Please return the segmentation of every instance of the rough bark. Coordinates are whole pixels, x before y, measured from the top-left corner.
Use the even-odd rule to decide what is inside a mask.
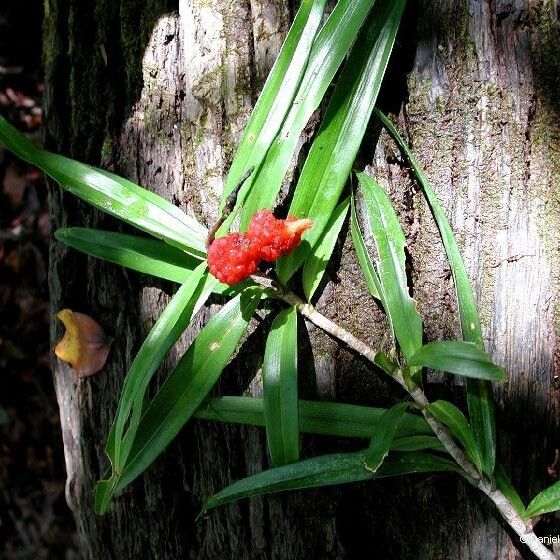
[[[560,210],[557,191],[560,174],[557,91],[560,59],[556,8],[553,2],[425,1],[410,6],[381,101],[394,111],[445,205],[460,239],[482,311],[487,345],[497,360],[509,367],[510,382],[495,391],[499,406],[500,454],[525,498],[550,482],[545,471],[557,446],[558,419],[556,378],[560,257],[555,235]],[[229,482],[267,467],[263,434],[256,429],[192,422],[145,476],[119,497],[104,518],[92,514],[91,490],[106,467],[103,446],[126,371],[139,344],[167,298],[170,288],[52,244],[50,281],[53,312],[65,306],[91,314],[115,337],[110,360],[102,374],[80,381],[66,365],[56,363],[54,377],[61,410],[68,475],[67,497],[77,519],[84,558],[358,558],[364,546],[378,558],[519,558],[525,551],[512,541],[484,498],[451,476],[425,476],[251,500],[220,509],[198,524],[194,520],[202,499]],[[256,0],[233,2],[183,0],[179,15],[164,0],[99,0],[90,7],[65,0],[49,0],[45,25],[46,119],[49,147],[85,161],[106,166],[167,197],[206,224],[212,221],[221,187],[239,135],[293,15],[281,0]],[[370,162],[394,198],[407,229],[415,294],[425,321],[428,339],[457,336],[458,323],[448,267],[429,213],[383,134],[375,152],[367,144],[361,159]],[[309,327],[314,363],[303,372],[305,395],[385,406],[402,393],[325,335]],[[369,307],[366,289],[347,239],[329,270],[332,281],[324,286],[319,303],[322,312],[375,346],[383,340],[384,323],[378,309]],[[121,226],[52,188],[51,207],[54,226],[79,225],[113,228]],[[229,366],[218,391],[237,395],[248,387],[248,374],[258,369],[264,329],[256,328],[248,349]],[[461,395],[448,379],[433,375],[426,391],[433,396]],[[304,437],[306,455],[355,444]],[[210,306],[182,342],[183,348],[214,308]],[[549,518],[540,525],[543,534],[557,534]],[[53,339],[61,329],[52,318]],[[361,313],[352,303],[365,302]]]

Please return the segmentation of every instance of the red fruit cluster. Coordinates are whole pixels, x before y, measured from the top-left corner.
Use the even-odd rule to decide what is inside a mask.
[[[275,218],[270,210],[262,210],[254,214],[249,225],[247,233],[231,233],[225,236],[214,240],[208,250],[208,262],[210,273],[223,283],[232,285],[248,277],[255,272],[261,260],[273,262],[290,251],[300,243],[302,234],[311,227],[313,222],[307,219],[299,220],[291,216],[284,220]]]
[[[255,272],[257,268],[259,260],[258,253],[255,248],[250,239],[246,234],[234,233],[228,235],[214,240],[208,250],[208,262],[210,273],[220,281],[226,284],[232,285],[246,278]]]

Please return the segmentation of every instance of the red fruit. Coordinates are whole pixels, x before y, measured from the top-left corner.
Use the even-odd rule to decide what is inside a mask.
[[[263,210],[256,213],[251,220],[247,233],[231,233],[212,242],[208,250],[208,262],[210,273],[222,282],[231,285],[245,279],[255,272],[260,261],[264,260],[272,262],[289,252],[300,243],[302,234],[310,228],[313,222],[307,219],[299,220],[291,216],[285,220],[275,218],[270,210]]]
[[[251,238],[247,234],[231,233],[226,236],[214,240],[208,250],[208,263],[210,273],[220,281],[228,285],[232,285],[248,277],[256,271],[259,259],[258,252]]]
[[[275,218],[270,210],[261,210],[256,213],[251,220],[247,233],[253,239],[258,248],[261,259],[272,262],[291,251],[300,243],[302,234],[312,226],[313,222],[308,219],[303,219],[299,220],[294,217],[289,217],[285,220]]]

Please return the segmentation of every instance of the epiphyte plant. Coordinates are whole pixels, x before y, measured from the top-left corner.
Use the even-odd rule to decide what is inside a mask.
[[[405,0],[339,0],[325,20],[325,0],[303,0],[279,55],[245,129],[225,183],[219,219],[210,231],[167,201],[121,177],[39,149],[0,117],[0,141],[17,156],[36,165],[69,192],[153,236],[146,237],[75,227],[56,231],[56,238],[68,246],[107,261],[181,284],[140,348],[128,372],[105,449],[111,466],[95,490],[95,511],[106,512],[113,497],[147,469],[191,417],[265,426],[271,459],[276,467],[235,483],[205,500],[204,512],[233,500],[273,492],[426,472],[454,472],[484,493],[495,505],[499,513],[539,559],[554,558],[533,532],[531,518],[560,508],[560,482],[543,491],[526,508],[496,458],[496,427],[488,383],[505,381],[505,372],[486,355],[472,288],[449,223],[428,180],[391,121],[374,107],[405,5]],[[344,192],[369,121],[374,114],[396,142],[424,194],[439,229],[455,284],[463,340],[423,343],[423,322],[410,295],[405,266],[405,237],[389,197],[376,180],[362,172],[356,173],[364,208],[358,216],[354,192]],[[388,409],[298,399],[297,387],[298,316],[326,331],[404,388],[409,398]],[[312,303],[348,214],[354,249],[370,293],[385,310],[396,351],[390,354],[374,349],[317,311]],[[273,321],[263,353],[263,398],[209,395],[222,371],[234,355],[254,313],[264,299],[283,305]],[[338,75],[320,126],[297,181],[286,220],[277,219],[271,212],[294,155],[301,132]],[[203,328],[153,397],[148,399],[150,383],[166,355],[212,294],[226,302]],[[443,400],[430,402],[423,389],[424,367],[464,377],[469,417],[453,404]],[[301,431],[371,440],[361,452],[332,454],[300,460],[299,440]],[[362,233],[366,221],[377,251],[373,259]],[[229,232],[237,216],[240,232]]]

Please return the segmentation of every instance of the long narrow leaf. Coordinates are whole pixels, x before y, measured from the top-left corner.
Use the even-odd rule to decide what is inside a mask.
[[[421,347],[409,360],[410,366],[422,366],[459,375],[463,376],[496,381],[506,381],[504,368],[492,363],[490,357],[475,344],[462,341],[438,341],[429,343]]]
[[[352,192],[351,201],[351,236],[358,260],[369,290],[370,294],[377,299],[381,299],[381,288],[380,281],[366,246],[357,218],[354,196]]]
[[[430,414],[448,427],[453,435],[462,445],[471,460],[480,472],[482,469],[480,453],[475,441],[474,436],[465,416],[456,406],[449,402],[442,400],[437,400],[426,407]]]
[[[398,426],[402,420],[408,406],[407,402],[401,402],[388,409],[381,417],[378,423],[376,432],[365,454],[365,465],[368,470],[375,473],[383,463],[389,452],[391,444]]]
[[[63,188],[102,211],[115,216],[147,232],[200,258],[205,255],[205,240],[207,233],[204,227],[165,199],[139,186],[128,180],[108,172],[38,148],[0,116],[0,142],[21,159],[38,167],[57,182]]]
[[[432,450],[446,453],[446,449],[437,437],[424,435],[416,435],[414,436],[409,436],[393,439],[390,446],[391,451],[403,451],[408,452],[426,450]]]
[[[267,153],[261,167],[257,170],[252,179],[254,187],[249,191],[250,184],[240,193],[240,198],[243,202],[243,211],[241,219],[241,226],[243,230],[256,210],[272,207],[294,154],[302,131],[321,101],[337,70],[348,53],[375,0],[339,0],[329,17],[319,32],[313,44],[305,73],[291,107],[276,138]],[[280,89],[279,95],[284,95]]]
[[[218,506],[248,497],[289,490],[309,488],[369,480],[379,478],[427,472],[457,472],[456,464],[441,457],[427,453],[418,452],[412,453],[391,453],[375,474],[364,467],[365,455],[363,451],[357,453],[343,453],[321,456],[269,470],[236,482],[213,496],[204,504],[203,511],[207,511]]]
[[[517,512],[523,518],[527,516],[526,509],[522,500],[515,488],[513,486],[508,476],[503,467],[500,463],[497,463],[495,470],[495,482],[498,489],[506,496]]]
[[[425,196],[438,227],[450,265],[457,293],[458,302],[462,332],[465,340],[472,342],[483,348],[484,344],[480,325],[480,321],[470,281],[450,224],[432,186],[423,170],[416,160],[410,149],[393,124],[381,111],[375,109],[374,114],[379,118],[406,158],[410,163],[413,172]]]
[[[349,204],[349,199],[347,198],[334,210],[321,237],[313,249],[304,266],[302,276],[303,289],[308,301],[312,298],[321,281],[329,261],[336,245],[337,240],[348,212]]]
[[[326,0],[303,0],[271,71],[255,105],[240,142],[229,172],[222,197],[221,208],[244,172],[253,166],[258,168],[279,130],[284,120],[303,77],[315,37],[323,16]],[[247,180],[246,189],[250,189],[254,175]]]
[[[207,324],[193,342],[149,405],[142,419],[139,431],[141,435],[136,438],[119,487],[123,487],[141,473],[163,450],[189,418],[211,390],[223,369],[235,351],[257,307],[262,295],[262,288],[249,288],[226,304]]]
[[[130,442],[125,437],[125,445],[131,449],[122,470],[113,473],[110,479],[100,481],[97,485],[95,495],[95,509],[97,513],[105,513],[113,494],[123,488],[148,468],[173,439],[205,398],[234,352],[259,302],[262,292],[261,288],[250,288],[228,302],[205,326],[183,356],[145,410],[137,430]]]
[[[277,270],[280,280],[285,283],[299,267],[309,254],[309,248],[316,244],[328,222],[345,185],[361,143],[379,91],[406,0],[379,0],[354,45],[349,59],[340,77],[326,112],[323,123],[311,148],[294,193],[289,214],[314,220],[314,225],[304,236],[305,241],[278,263]]]
[[[397,340],[406,359],[409,360],[422,345],[422,320],[416,308],[416,304],[409,294],[405,266],[405,237],[389,198],[377,182],[363,173],[359,173],[358,178],[363,190],[366,214],[371,227],[378,254],[377,270],[381,288],[382,302]]]
[[[144,398],[150,381],[168,351],[179,338],[190,322],[193,316],[209,297],[216,280],[206,273],[206,263],[201,263],[164,309],[137,353],[125,380],[115,419],[114,449],[107,450],[115,471],[120,472],[130,451],[130,443],[134,440],[140,420]],[[129,445],[122,445],[126,423]]]
[[[487,381],[480,379],[466,378],[467,402],[470,420],[483,460],[483,470],[491,479],[494,473],[496,458],[496,431],[495,410],[490,385]]]
[[[205,270],[205,262],[197,268],[163,311],[136,356],[130,370],[127,375],[115,419],[108,434],[105,450],[111,464],[111,469],[108,474],[109,478],[98,483],[95,493],[95,511],[100,513],[106,510],[114,492],[122,470],[121,466],[126,460],[137,432],[140,417],[145,408],[147,387],[164,355],[179,337],[191,319],[205,302],[217,281],[207,274],[202,274]],[[123,438],[123,426],[128,420],[127,431]]]
[[[9,421],[9,417],[5,410],[1,407],[0,408],[0,425],[3,425],[8,423]]]
[[[183,284],[201,261],[179,249],[155,239],[144,238],[138,236],[89,228],[74,227],[56,230],[55,238],[68,246],[100,259],[114,263],[134,270]]]
[[[297,360],[297,313],[294,307],[281,311],[274,321],[267,339],[263,364],[263,379],[264,413],[269,452],[273,463],[278,466],[292,462],[297,461],[299,457],[299,426]]]
[[[55,231],[55,238],[70,247],[97,258],[146,274],[181,284],[185,283],[201,261],[179,249],[158,240],[114,232],[89,228],[74,227],[61,229]],[[232,287],[215,281],[212,292],[221,294],[232,292]],[[248,282],[234,286],[238,291],[247,286]]]
[[[438,227],[450,265],[456,289],[460,320],[462,333],[464,340],[474,343],[484,351],[484,344],[478,311],[476,305],[471,284],[462,258],[457,245],[451,226],[430,182],[394,125],[382,112],[376,109],[375,113],[398,145],[403,154],[409,161],[414,174],[426,198]],[[490,388],[487,382],[477,379],[466,379],[468,409],[472,426],[478,446],[481,452],[485,473],[491,477],[494,470],[495,460],[496,432],[494,408]]]
[[[299,423],[301,432],[344,437],[371,438],[376,432],[378,421],[387,409],[329,402],[299,400]],[[263,399],[251,397],[241,397],[229,396],[211,398],[198,409],[195,414],[198,418],[223,422],[264,426]],[[422,417],[406,413],[398,427],[394,437],[401,438],[417,436],[426,438],[434,433]]]

